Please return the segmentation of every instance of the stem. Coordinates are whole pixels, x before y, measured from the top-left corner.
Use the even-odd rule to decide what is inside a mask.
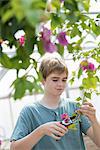
[[[85,96],[83,92],[82,104],[83,105],[85,98]]]
[[[18,77],[19,70],[17,68],[17,79]]]

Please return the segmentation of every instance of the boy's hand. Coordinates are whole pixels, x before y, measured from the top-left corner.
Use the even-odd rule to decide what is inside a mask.
[[[41,124],[42,130],[44,135],[46,135],[50,136],[56,140],[58,140],[63,136],[64,136],[67,131],[68,133],[68,129],[63,125],[59,123],[61,122],[54,121],[56,122],[49,122],[42,125]]]
[[[80,108],[78,111],[79,112],[80,112],[88,117],[91,122],[94,123],[96,120],[96,111],[93,105],[89,102],[85,102]]]

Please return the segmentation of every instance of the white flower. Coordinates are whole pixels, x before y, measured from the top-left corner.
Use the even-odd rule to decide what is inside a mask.
[[[17,40],[21,38],[21,37],[25,35],[25,32],[22,30],[18,30],[14,35],[14,36]]]

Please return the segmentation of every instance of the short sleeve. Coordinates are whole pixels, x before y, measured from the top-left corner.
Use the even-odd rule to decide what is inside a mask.
[[[29,134],[30,131],[29,130],[30,123],[28,115],[28,109],[26,108],[24,108],[21,112],[16,124],[16,125],[12,134],[10,141],[17,140],[22,138]]]
[[[81,130],[85,135],[87,131],[91,126],[91,122],[88,118],[87,116],[83,115],[80,116],[81,121],[80,124],[81,126]]]

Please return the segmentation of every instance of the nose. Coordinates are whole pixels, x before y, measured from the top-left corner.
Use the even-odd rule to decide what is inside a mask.
[[[63,82],[61,81],[58,82],[58,87],[62,87],[63,86]]]

